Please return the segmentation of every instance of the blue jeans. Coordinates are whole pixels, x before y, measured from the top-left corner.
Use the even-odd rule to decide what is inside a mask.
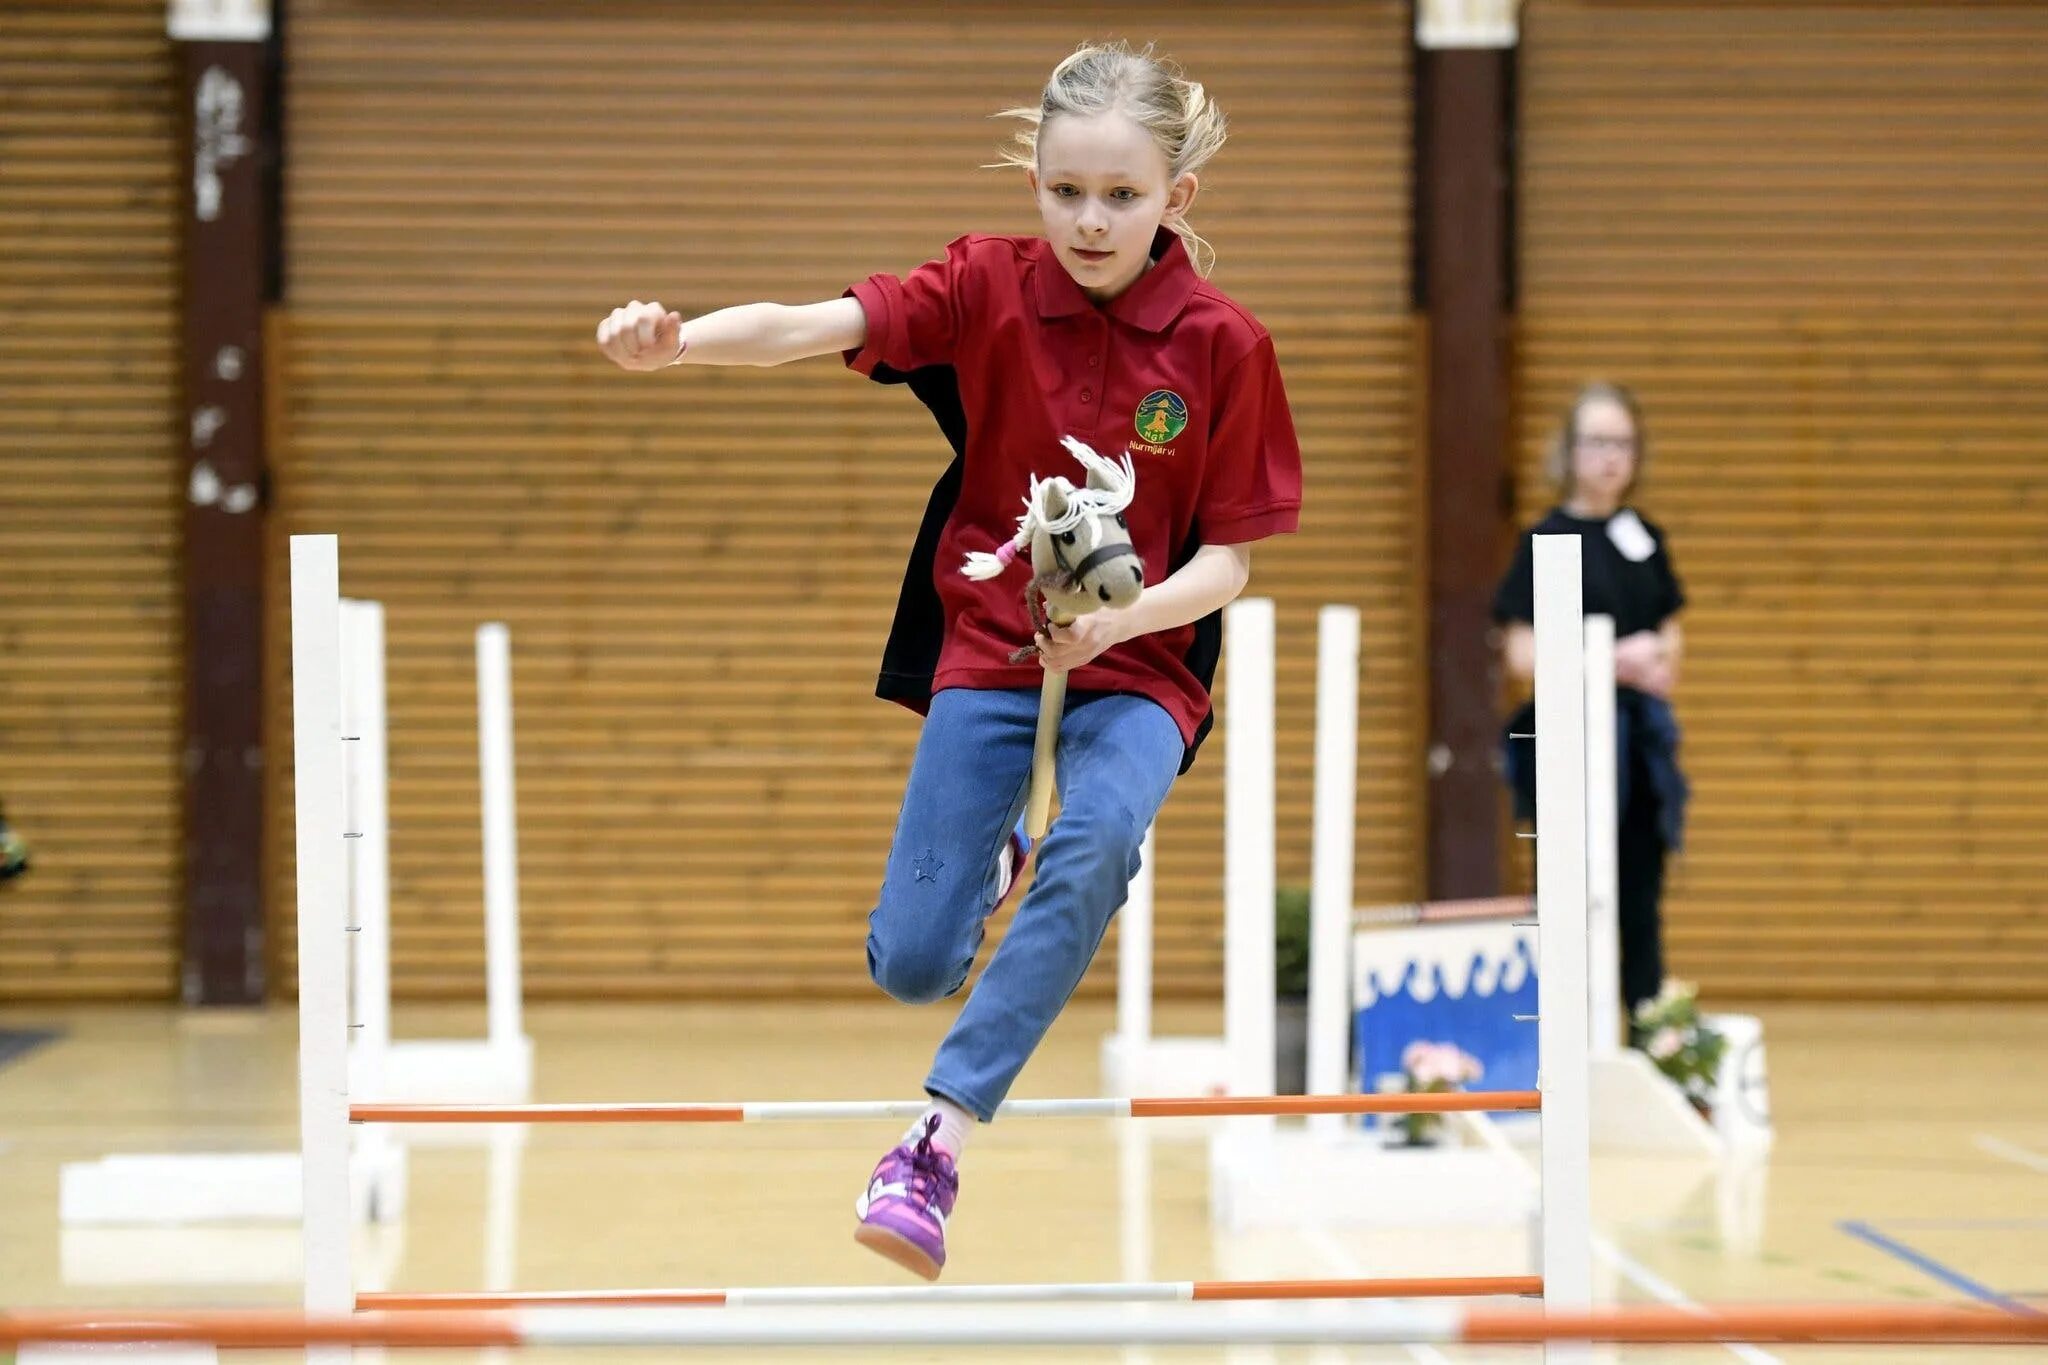
[[[1113,694],[1068,700],[1055,763],[1060,810],[1037,852],[1038,873],[1006,936],[938,1051],[925,1088],[988,1121],[1086,971],[1140,864],[1140,846],[1179,769],[1184,742],[1167,711],[1144,697]],[[917,747],[867,944],[871,976],[889,995],[907,1003],[930,1003],[958,992],[965,983],[996,899],[996,858],[1027,801],[1039,695],[1037,691],[950,689],[935,694]]]

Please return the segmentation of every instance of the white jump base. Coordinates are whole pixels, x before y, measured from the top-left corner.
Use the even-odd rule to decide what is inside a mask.
[[[483,1039],[430,1039],[397,1041],[387,1044],[378,1058],[354,1051],[350,1059],[350,1094],[385,1102],[435,1102],[481,1104],[515,1104],[529,1101],[532,1093],[534,1048],[530,1037],[520,1035],[506,1042]]]
[[[534,1048],[521,1027],[509,639],[502,624],[479,627],[476,644],[483,827],[489,1037],[477,1039],[390,1039],[388,856],[384,626],[382,607],[376,602],[338,601],[341,727],[348,737],[342,764],[346,819],[355,837],[346,852],[351,918],[349,984],[362,1035],[348,1050],[349,1087],[353,1094],[395,1102],[522,1103],[531,1098]],[[61,1167],[59,1224],[69,1228],[190,1228],[198,1225],[297,1222],[303,1215],[304,1195],[300,1152],[120,1154]],[[468,1144],[479,1138],[459,1130],[435,1130],[351,1143],[349,1207],[356,1222],[383,1222],[403,1216],[407,1195],[405,1146]],[[175,1283],[184,1271],[173,1248],[141,1238],[133,1246],[163,1259],[156,1282]],[[523,1138],[491,1138],[499,1146]]]
[[[303,1279],[303,1252],[300,1228],[295,1224],[234,1225],[71,1227],[60,1229],[59,1258],[63,1284],[74,1287],[232,1287],[296,1285]],[[363,1276],[388,1283],[402,1259],[406,1239],[402,1223],[363,1226],[357,1231]]]
[[[1100,1056],[1103,1091],[1108,1096],[1139,1098],[1205,1095],[1221,1096],[1231,1093],[1228,1046],[1223,1038],[1190,1036],[1130,1039],[1113,1033],[1102,1040]]]
[[[109,1155],[94,1161],[65,1164],[60,1173],[60,1224],[74,1227],[177,1226],[204,1223],[296,1223],[303,1215],[303,1166],[298,1152]],[[351,1159],[350,1204],[356,1221],[381,1221],[402,1214],[408,1185],[404,1149],[387,1144],[356,1152]]]
[[[1772,1143],[1761,1024],[1754,1016],[1706,1014],[1701,1019],[1728,1041],[1714,1097],[1712,1121],[1701,1115],[1677,1086],[1642,1052],[1630,1049],[1592,1061],[1591,1115],[1596,1152],[1692,1156],[1719,1161],[1769,1149]]]
[[[1313,1225],[1387,1229],[1453,1226],[1526,1229],[1541,1212],[1536,1172],[1515,1151],[1482,1141],[1462,1146],[1400,1147],[1378,1132],[1351,1128],[1338,1134],[1284,1125],[1265,1135],[1240,1132],[1227,1123],[1211,1138],[1210,1203],[1213,1225],[1228,1232]],[[1490,1127],[1484,1116],[1474,1116],[1480,1127]]]

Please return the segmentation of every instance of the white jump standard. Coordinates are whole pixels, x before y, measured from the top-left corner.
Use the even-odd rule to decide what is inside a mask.
[[[304,1155],[306,1307],[315,1314],[347,1313],[358,1304],[346,1196],[351,1124],[707,1123],[899,1119],[922,1112],[924,1101],[678,1103],[594,1105],[351,1102],[349,1094],[346,909],[340,872],[347,835],[341,714],[337,544],[332,537],[301,537],[292,538],[296,787],[298,800],[302,1133]],[[1346,1094],[1277,1097],[1269,1093],[1013,1101],[1000,1112],[1021,1119],[1224,1117],[1241,1141],[1272,1142],[1274,1116],[1543,1110],[1545,1207],[1542,1277],[1469,1277],[1458,1290],[1407,1280],[1412,1293],[1514,1293],[1540,1283],[1546,1304],[1572,1310],[1588,1303],[1589,1213],[1587,1203],[1583,761],[1576,782],[1547,782],[1539,812],[1548,852],[1539,893],[1546,951],[1542,988],[1544,1067],[1538,1090],[1422,1095]],[[1281,1319],[1251,1332],[1249,1324],[1116,1324],[1046,1316],[1026,1330],[915,1324],[899,1338],[881,1323],[683,1329],[680,1340],[740,1343],[912,1340],[1007,1341],[1335,1340],[1357,1319],[1332,1319],[1305,1336]],[[948,1286],[951,1298],[1213,1299],[1378,1294],[1388,1281],[1355,1277],[1348,1281],[1302,1281],[1287,1293],[1267,1282],[1213,1282],[1197,1293],[1191,1282],[1023,1287]],[[1543,646],[1556,624],[1539,630],[1539,706],[1584,716],[1577,672],[1577,541],[1538,548],[1539,597],[1557,591],[1574,624],[1568,639]],[[1264,838],[1237,840],[1231,882],[1238,899],[1255,891],[1271,906],[1271,735],[1254,724],[1237,730],[1238,776],[1262,754],[1267,782],[1247,785],[1265,820],[1238,822],[1239,831],[1264,829]],[[1271,604],[1255,603],[1238,618],[1263,635],[1230,677],[1232,692],[1256,693],[1261,661],[1269,695],[1253,712],[1270,718]],[[1262,1068],[1248,1048],[1235,1053],[1243,1081],[1271,1072],[1271,1010],[1267,1012]],[[821,1303],[865,1303],[858,1292],[825,1287],[779,1292]],[[728,1314],[777,1299],[777,1291],[720,1291]],[[1554,742],[1568,769],[1582,735],[1559,724]],[[1568,651],[1574,672],[1540,667],[1561,648]],[[1261,993],[1270,1002],[1271,938],[1267,935]],[[1559,859],[1578,865],[1578,878],[1549,875]],[[505,1308],[503,1314],[597,1311]],[[1577,821],[1557,817],[1558,805],[1575,809]],[[516,1304],[524,1295],[498,1295],[488,1301]]]

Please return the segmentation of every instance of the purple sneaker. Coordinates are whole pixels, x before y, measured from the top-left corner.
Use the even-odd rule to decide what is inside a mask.
[[[870,1183],[855,1204],[860,1223],[856,1231],[856,1241],[930,1281],[938,1279],[945,1262],[945,1224],[954,1206],[959,1186],[953,1158],[930,1142],[940,1123],[936,1115],[927,1121],[926,1133],[913,1144],[908,1139],[889,1152],[876,1167]]]

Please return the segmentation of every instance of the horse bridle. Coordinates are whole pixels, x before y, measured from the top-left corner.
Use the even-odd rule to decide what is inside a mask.
[[[1096,567],[1133,549],[1129,542],[1101,545],[1082,558],[1078,565],[1070,565],[1062,552],[1060,537],[1050,537],[1050,545],[1056,565],[1067,575],[1068,587],[1079,588],[1088,573]]]

